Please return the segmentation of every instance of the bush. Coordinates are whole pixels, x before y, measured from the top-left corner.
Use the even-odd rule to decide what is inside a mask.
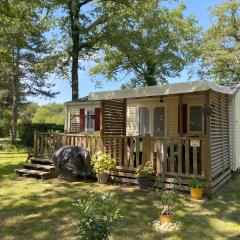
[[[145,165],[140,167],[137,171],[137,177],[143,177],[152,176],[154,173],[152,164],[149,160]]]
[[[33,146],[34,136],[34,131],[45,132],[63,132],[64,130],[64,125],[51,124],[47,124],[29,123],[20,123],[22,124],[18,124],[18,133],[19,137],[21,140],[22,144],[23,144],[30,147]]]
[[[91,162],[92,166],[95,173],[107,173],[115,168],[115,161],[113,160],[109,154],[105,154],[101,152],[98,152],[92,157]]]
[[[206,184],[202,182],[197,179],[192,179],[189,183],[189,187],[194,188],[206,188]]]
[[[6,122],[2,121],[0,121],[0,137],[9,137],[10,129],[11,131],[11,126],[10,121]]]
[[[110,232],[112,228],[117,222],[120,217],[119,210],[119,202],[116,196],[110,193],[106,196],[100,196],[95,193],[89,193],[89,197],[79,200],[75,205],[78,216],[78,220],[76,224],[76,239],[87,240],[105,240],[109,239]]]

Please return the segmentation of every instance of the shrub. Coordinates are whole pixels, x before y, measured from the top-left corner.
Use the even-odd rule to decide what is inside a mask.
[[[87,240],[105,240],[109,239],[110,232],[113,226],[116,224],[120,217],[119,210],[119,202],[116,196],[110,193],[107,195],[100,196],[95,193],[89,193],[88,197],[85,198],[78,201],[75,205],[78,216],[78,220],[76,224],[76,239]]]
[[[109,154],[105,154],[101,152],[98,152],[92,157],[91,162],[92,166],[95,173],[107,173],[115,168],[115,163],[114,158],[113,160]]]
[[[32,145],[33,147],[34,133],[35,130],[41,132],[58,132],[56,131],[63,132],[64,130],[64,125],[50,124],[26,123],[20,123],[22,124],[18,124],[18,134],[21,141],[23,145],[31,147]]]
[[[206,184],[202,182],[200,182],[200,181],[196,179],[192,179],[189,183],[189,187],[194,188],[206,188]]]
[[[152,176],[154,174],[153,169],[153,168],[152,164],[149,160],[145,165],[140,167],[137,171],[137,177],[143,177]]]
[[[171,215],[174,211],[174,207],[177,199],[176,198],[176,183],[180,188],[181,186],[181,182],[182,182],[181,178],[178,177],[174,178],[173,182],[171,183],[169,191],[164,189],[165,176],[163,175],[159,175],[161,176],[157,176],[154,186],[159,194],[161,204],[162,208],[161,206],[162,212],[161,210],[161,215]]]

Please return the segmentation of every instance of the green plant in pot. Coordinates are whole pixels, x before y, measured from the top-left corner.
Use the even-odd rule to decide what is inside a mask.
[[[112,159],[110,155],[101,152],[97,152],[92,158],[91,161],[92,167],[93,165],[93,170],[96,174],[98,181],[101,184],[105,184],[108,182],[109,176],[109,172],[115,169],[115,163],[114,159]]]
[[[161,210],[159,219],[162,225],[163,224],[168,224],[173,222],[174,210],[174,205],[176,201],[175,185],[171,183],[170,190],[164,190],[164,181],[165,177],[163,176],[158,176],[156,179],[155,185],[154,185],[159,193],[161,205]]]
[[[203,191],[205,187],[206,189],[206,184],[196,179],[192,179],[189,183],[190,190],[191,196],[194,200],[195,199],[199,200],[203,198]]]
[[[146,189],[152,186],[152,176],[154,175],[152,163],[149,161],[144,165],[140,166],[137,171],[137,178],[138,184],[141,190],[142,189]]]

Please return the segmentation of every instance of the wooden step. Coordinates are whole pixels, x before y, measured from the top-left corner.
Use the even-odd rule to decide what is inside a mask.
[[[20,175],[24,175],[34,177],[38,177],[42,179],[47,179],[51,178],[51,174],[48,172],[38,170],[28,169],[18,169],[17,168],[16,173]]]
[[[39,164],[37,163],[44,164],[49,164],[53,165],[53,163],[52,159],[46,158],[32,158],[30,159],[32,163],[36,163]]]
[[[54,170],[56,168],[52,165],[47,165],[39,164],[31,163],[27,163],[23,165],[25,166],[24,167],[27,169],[34,169],[41,170],[49,172]]]

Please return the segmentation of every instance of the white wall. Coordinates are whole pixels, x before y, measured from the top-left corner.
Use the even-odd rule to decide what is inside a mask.
[[[65,124],[65,130],[69,132],[70,130],[70,119],[71,115],[79,115],[80,113],[80,108],[90,109],[95,108],[100,108],[100,103],[75,103],[77,104],[66,105]],[[73,122],[78,123],[80,127],[80,118],[74,118]]]
[[[160,101],[160,97],[155,98],[137,99],[131,100],[127,100],[127,125],[126,134],[129,136],[139,135],[139,108],[142,107],[148,107],[150,111],[149,114],[149,130],[152,135],[153,132],[153,128],[154,128],[153,124],[154,114],[154,108],[158,106],[165,106],[165,136],[171,136],[173,137],[178,135],[178,97],[165,97],[161,103]]]
[[[235,158],[233,162],[233,170],[236,171],[239,167],[240,169],[240,92],[239,90],[235,97],[234,112],[234,140],[235,144],[234,149],[235,147],[234,152]]]

